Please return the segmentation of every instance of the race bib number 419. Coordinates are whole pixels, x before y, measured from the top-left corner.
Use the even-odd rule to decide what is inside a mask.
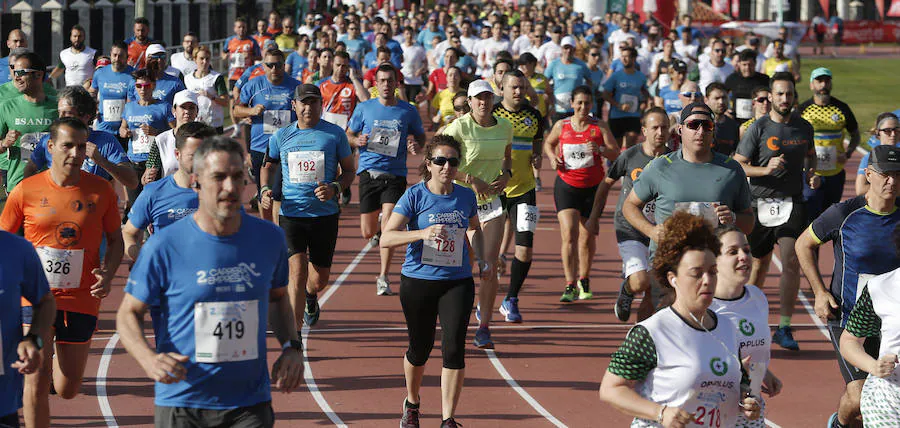
[[[259,355],[258,345],[259,305],[258,299],[246,301],[218,302],[199,302],[194,305],[195,349],[195,358],[197,363],[218,363],[242,361],[257,359]]]

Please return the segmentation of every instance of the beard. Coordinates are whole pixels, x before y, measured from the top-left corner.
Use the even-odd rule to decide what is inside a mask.
[[[85,47],[84,42],[80,42],[78,43],[73,43],[72,46],[75,50],[81,50]]]

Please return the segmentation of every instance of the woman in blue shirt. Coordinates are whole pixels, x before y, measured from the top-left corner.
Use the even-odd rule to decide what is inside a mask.
[[[401,423],[402,427],[419,426],[419,392],[424,372],[424,366],[434,345],[436,320],[439,314],[442,330],[442,349],[443,365],[441,385],[452,390],[442,392],[442,427],[458,427],[453,415],[462,389],[464,374],[465,339],[474,298],[474,284],[468,251],[470,245],[479,260],[483,258],[483,237],[477,214],[476,196],[472,190],[453,183],[460,161],[460,143],[448,136],[437,134],[425,148],[425,160],[419,170],[425,180],[407,189],[396,205],[380,240],[381,246],[387,248],[407,245],[406,258],[401,271],[400,300],[408,327],[409,346],[403,361],[407,392]],[[479,262],[480,273],[489,274],[487,263]],[[471,245],[466,238],[466,231],[471,232]]]

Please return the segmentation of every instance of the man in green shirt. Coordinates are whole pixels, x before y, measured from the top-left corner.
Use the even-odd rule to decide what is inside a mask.
[[[12,69],[10,69],[10,79],[7,83],[0,84],[0,102],[19,96],[21,93],[15,85],[15,78]],[[19,48],[12,50],[9,56],[9,63],[11,66],[15,64],[15,60],[21,55],[30,51],[24,48]],[[57,91],[50,82],[43,78],[43,88],[45,93],[49,96],[56,97]]]
[[[5,182],[7,192],[11,191],[24,177],[24,167],[34,147],[57,117],[57,99],[46,94],[43,84],[46,66],[39,56],[29,51],[18,56],[13,63],[13,81],[10,82],[21,96],[16,96],[0,102],[0,168],[7,171]]]

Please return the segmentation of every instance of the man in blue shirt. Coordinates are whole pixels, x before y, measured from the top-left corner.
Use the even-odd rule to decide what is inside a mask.
[[[632,46],[621,50],[621,57],[623,69],[612,74],[603,85],[604,92],[603,96],[606,101],[610,103],[609,122],[610,128],[617,140],[623,147],[627,148],[634,145],[641,128],[640,120],[641,114],[640,104],[649,99],[649,93],[646,84],[647,80],[646,76],[635,68],[635,62],[637,58],[637,52]]]
[[[49,337],[56,314],[56,305],[54,296],[50,291],[43,265],[31,243],[22,238],[5,231],[0,231],[0,287],[3,297],[0,301],[0,331],[2,335],[2,361],[0,361],[0,426],[19,427],[18,409],[23,407],[23,375],[35,373],[44,364],[41,351],[44,339]],[[21,297],[33,303],[31,325],[23,337]]]
[[[354,177],[354,157],[343,128],[321,119],[322,111],[322,95],[317,85],[305,84],[297,87],[292,105],[298,118],[297,122],[279,130],[270,138],[265,166],[261,172],[261,181],[268,184],[269,179],[278,167],[282,170],[282,200],[279,225],[283,228],[288,241],[289,273],[288,291],[297,322],[302,309],[304,322],[311,327],[318,321],[320,311],[316,295],[327,286],[338,233],[339,209],[336,196],[352,184]],[[261,193],[261,205],[271,205],[272,190],[265,184]]]
[[[27,39],[24,32],[19,29],[10,30],[6,43],[10,51],[19,48],[27,48],[28,44]],[[11,69],[8,73],[7,70],[9,66],[9,56],[0,58],[0,84],[1,84],[11,81]]]
[[[337,41],[342,42],[346,45],[347,51],[351,58],[359,63],[361,63],[368,52],[372,50],[371,44],[362,37],[359,30],[359,25],[355,23],[350,23],[347,27],[347,34],[340,36]]]
[[[99,114],[97,122],[97,129],[113,134],[117,134],[121,122],[123,110],[134,84],[134,80],[130,74],[135,70],[127,64],[127,45],[121,41],[113,42],[110,52],[110,64],[96,70],[92,79],[90,92],[98,99]]]
[[[379,98],[361,103],[356,108],[348,124],[347,134],[353,147],[358,147],[360,152],[357,173],[359,177],[359,191],[362,235],[366,240],[375,237],[381,227],[385,226],[396,203],[405,191],[407,170],[406,163],[408,151],[415,154],[415,148],[423,146],[426,138],[420,115],[414,106],[395,98],[395,91],[398,85],[397,71],[391,64],[380,64],[375,74]],[[394,250],[382,248],[380,252],[381,256],[380,274],[376,280],[377,295],[392,295],[387,276]],[[416,143],[407,143],[407,137],[412,133]],[[379,225],[379,213],[384,213]]]
[[[275,49],[267,52],[263,61],[266,71],[265,78],[252,79],[241,88],[239,103],[234,108],[235,121],[249,116],[252,121],[250,138],[251,171],[257,184],[257,190],[261,190],[260,177],[260,170],[263,164],[266,149],[271,135],[281,128],[296,120],[296,116],[291,108],[295,88],[301,83],[285,75],[284,62],[286,57],[282,51]],[[264,219],[273,220],[271,209],[265,210],[260,207],[260,213]]]
[[[584,62],[574,56],[576,47],[574,38],[567,36],[561,40],[562,53],[560,58],[553,60],[547,67],[544,74],[553,82],[553,94],[555,99],[554,112],[554,121],[571,115],[574,111],[571,105],[572,97],[572,92],[576,87],[587,84],[592,87],[590,70]]]
[[[293,316],[284,286],[287,281],[287,249],[282,231],[272,224],[242,212],[241,196],[246,182],[245,151],[238,142],[225,137],[213,137],[205,140],[195,154],[192,187],[198,192],[199,208],[194,214],[165,228],[149,240],[131,272],[117,317],[117,329],[125,348],[155,382],[155,425],[160,426],[206,426],[271,427],[275,424],[270,391],[273,386],[288,392],[300,385],[303,377],[302,346],[295,331]],[[157,337],[157,349],[150,348],[141,324],[147,309],[152,305],[159,305],[164,338]],[[267,325],[273,330],[282,350],[272,368],[271,383],[268,371],[266,333]]]
[[[432,42],[435,37],[437,37],[441,40],[445,40],[445,36],[437,21],[437,13],[432,13],[428,18],[425,28],[420,31],[416,41],[430,52],[433,47]]]
[[[102,131],[91,130],[88,139],[85,156],[81,169],[109,180],[117,180],[127,188],[134,189],[138,183],[138,178],[117,138],[112,134]],[[73,117],[78,119],[88,126],[92,123],[97,111],[97,101],[83,88],[79,86],[69,86],[59,92],[57,105],[59,117]],[[49,139],[49,133],[40,139],[30,157],[24,173],[28,177],[50,166],[52,160],[47,143]]]

